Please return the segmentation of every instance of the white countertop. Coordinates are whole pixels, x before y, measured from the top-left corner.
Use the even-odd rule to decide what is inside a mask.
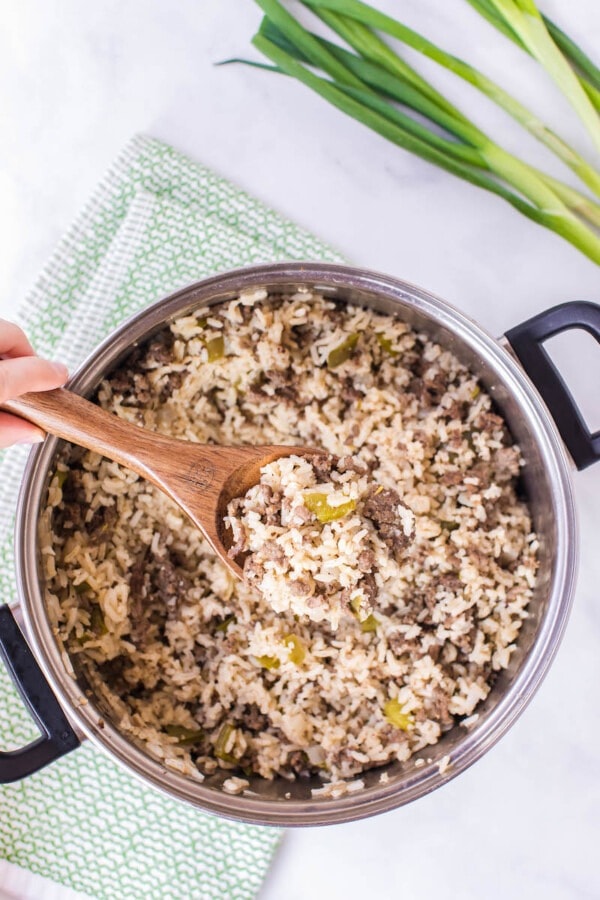
[[[403,277],[445,297],[497,334],[540,310],[569,299],[600,300],[600,271],[570,245],[525,219],[505,203],[421,162],[354,123],[290,80],[243,67],[214,68],[212,62],[246,53],[260,14],[253,3],[234,0],[181,0],[178,4],[147,0],[47,3],[42,0],[11,0],[3,6],[4,25],[0,38],[0,314],[9,319],[54,246],[124,143],[139,130],[170,142],[329,241],[355,263]],[[576,476],[582,536],[581,569],[572,618],[557,659],[530,707],[499,745],[472,768],[439,791],[393,813],[350,825],[288,832],[262,892],[262,900],[338,897],[347,900],[401,897],[407,900],[537,898],[564,900],[600,897],[600,719],[596,689],[600,681],[600,465]],[[405,21],[486,71],[534,107],[583,152],[591,153],[587,137],[567,104],[536,64],[485,24],[463,0],[409,0],[402,4],[380,1],[381,8],[401,10]],[[541,165],[549,156],[502,114],[449,75],[426,63],[420,67],[507,144]],[[560,359],[594,427],[599,428],[600,349],[590,340],[560,339]],[[563,22],[589,52],[600,47],[600,7],[597,0],[544,0],[544,9]]]

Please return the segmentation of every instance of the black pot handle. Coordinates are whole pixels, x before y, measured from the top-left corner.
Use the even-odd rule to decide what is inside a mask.
[[[589,302],[578,301],[558,305],[528,320],[508,331],[505,335],[518,359],[542,396],[554,419],[564,441],[578,469],[582,470],[600,459],[600,432],[591,433],[586,424],[572,396],[543,346],[544,341],[566,330],[576,328],[585,330],[600,343],[600,305]]]
[[[80,742],[49,686],[11,611],[8,606],[0,606],[0,656],[4,661],[13,680],[43,736],[24,747],[13,751],[0,751],[0,784],[5,784],[25,778],[79,746]]]

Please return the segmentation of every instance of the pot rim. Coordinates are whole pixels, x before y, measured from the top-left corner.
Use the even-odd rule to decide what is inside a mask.
[[[107,366],[166,321],[221,294],[225,296],[254,287],[310,286],[314,290],[333,287],[381,294],[402,305],[410,305],[451,332],[472,349],[503,381],[524,409],[554,488],[557,543],[555,570],[546,609],[529,652],[508,691],[486,717],[467,732],[451,753],[451,767],[441,774],[437,761],[414,771],[399,787],[391,780],[336,799],[273,801],[243,794],[232,796],[174,772],[145,753],[108,722],[104,724],[73,677],[69,676],[49,623],[37,569],[37,521],[47,472],[59,440],[51,437],[30,454],[19,497],[15,527],[16,566],[19,594],[28,637],[42,669],[65,711],[82,732],[133,774],[170,795],[225,817],[263,825],[300,826],[343,823],[388,811],[424,795],[447,782],[474,763],[499,740],[525,708],[542,681],[556,653],[568,619],[575,581],[578,539],[570,461],[556,427],[539,394],[512,354],[470,317],[429,292],[400,279],[360,268],[316,262],[286,262],[249,267],[215,275],[175,291],[132,316],[98,346],[70,379],[68,388],[84,394]]]

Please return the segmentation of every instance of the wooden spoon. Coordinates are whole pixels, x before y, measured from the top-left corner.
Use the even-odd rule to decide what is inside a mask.
[[[236,576],[242,577],[242,568],[227,555],[231,542],[231,535],[223,520],[228,504],[233,498],[241,496],[259,481],[261,467],[281,457],[292,455],[314,455],[316,450],[283,445],[238,446],[204,445],[165,436],[128,422],[63,388],[42,392],[31,392],[2,404],[0,408],[29,421],[49,433],[100,454],[128,468],[155,485],[178,504],[205,536],[218,556]]]

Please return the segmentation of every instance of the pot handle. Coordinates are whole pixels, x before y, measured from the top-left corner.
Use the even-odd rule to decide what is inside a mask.
[[[42,733],[41,737],[24,747],[13,751],[0,751],[0,784],[5,784],[25,778],[79,746],[80,742],[49,686],[11,611],[8,606],[0,606],[0,654],[18,690]]]
[[[578,469],[582,470],[600,459],[600,431],[591,433],[570,392],[543,346],[544,341],[566,330],[578,328],[587,331],[600,343],[600,305],[583,301],[577,301],[558,305],[529,319],[507,332],[505,336],[523,367],[537,388],[545,402]]]

